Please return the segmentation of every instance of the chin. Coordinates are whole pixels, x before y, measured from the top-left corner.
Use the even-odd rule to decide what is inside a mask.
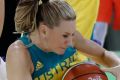
[[[56,51],[56,54],[61,55],[62,55],[66,52],[64,51]]]

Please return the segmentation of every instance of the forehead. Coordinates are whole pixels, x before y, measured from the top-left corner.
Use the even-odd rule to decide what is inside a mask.
[[[60,26],[54,27],[55,32],[56,31],[61,32],[74,33],[76,29],[76,24],[75,20],[70,20],[72,21],[61,21],[59,25]]]

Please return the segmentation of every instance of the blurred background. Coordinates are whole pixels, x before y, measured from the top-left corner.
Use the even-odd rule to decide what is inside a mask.
[[[94,25],[96,19],[98,14],[99,14],[99,8],[102,3],[101,1],[95,0],[75,0],[74,2],[71,0],[65,0],[75,9],[77,16],[77,28],[82,34],[85,38],[90,39],[90,37],[91,37]],[[10,44],[20,37],[20,34],[14,34],[12,33],[16,31],[15,30],[14,18],[16,5],[18,4],[18,0],[5,0],[5,19],[4,24],[3,31],[2,35],[0,39],[0,56],[5,57],[6,55],[7,48],[8,48]],[[104,43],[103,47],[107,49],[108,50],[112,51],[116,51],[119,52],[120,50],[120,29],[116,30],[114,30],[112,26],[113,26],[114,18],[114,14],[116,14],[116,8],[114,11],[114,4],[113,7],[111,14],[112,12],[112,15],[110,19],[110,23],[108,23],[108,27],[107,32]],[[111,0],[107,0],[109,1]],[[119,11],[119,8],[118,9]]]

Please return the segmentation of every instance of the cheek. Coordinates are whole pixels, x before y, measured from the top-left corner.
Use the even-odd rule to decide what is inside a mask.
[[[58,37],[54,37],[51,39],[51,43],[53,44],[50,44],[54,47],[61,47],[59,46],[64,45],[64,40],[62,38]]]
[[[64,42],[65,46],[68,42],[66,39]]]
[[[59,47],[60,45],[63,45],[67,43],[67,41],[65,41],[65,39],[60,35],[56,33],[56,34],[52,34],[49,36],[49,42],[51,46],[53,46],[53,47]],[[57,34],[57,35],[56,34]]]
[[[50,46],[54,46],[58,45],[59,41],[60,42],[59,38],[54,35],[51,35],[48,39],[48,41]]]

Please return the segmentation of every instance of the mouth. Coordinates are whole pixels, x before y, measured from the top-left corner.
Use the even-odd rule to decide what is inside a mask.
[[[61,49],[66,50],[66,48],[61,47]]]

